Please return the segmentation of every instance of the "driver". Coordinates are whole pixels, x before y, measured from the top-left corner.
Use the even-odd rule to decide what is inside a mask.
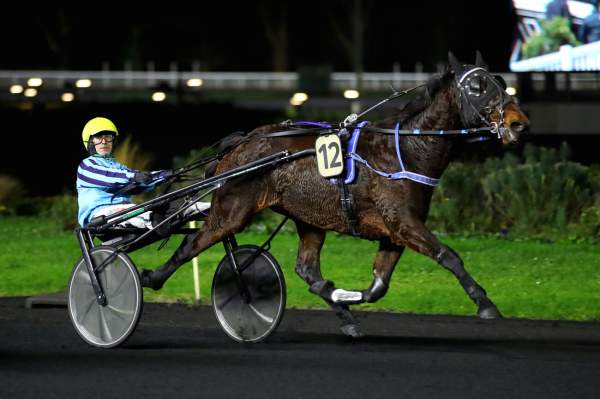
[[[83,129],[82,136],[84,146],[88,152],[89,156],[82,160],[78,168],[76,185],[78,193],[78,222],[82,227],[94,218],[102,215],[107,216],[136,205],[131,200],[131,193],[122,194],[118,191],[128,185],[134,183],[139,187],[136,193],[152,190],[165,181],[172,175],[171,171],[164,170],[154,171],[143,171],[133,170],[116,161],[112,155],[118,134],[118,130],[111,120],[101,117],[96,117],[87,122]],[[120,224],[127,227],[152,228],[152,217],[151,212],[145,212]],[[197,202],[182,214],[186,218],[204,211],[210,207],[210,203],[204,202]]]

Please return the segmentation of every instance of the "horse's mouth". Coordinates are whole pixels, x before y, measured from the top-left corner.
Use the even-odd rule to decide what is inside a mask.
[[[520,135],[527,132],[529,125],[520,121],[513,121],[504,131],[502,138],[503,144],[509,144],[518,142]]]
[[[518,142],[520,136],[519,132],[517,132],[509,128],[506,128],[502,136],[502,140],[503,144],[507,145],[508,144],[512,144]]]

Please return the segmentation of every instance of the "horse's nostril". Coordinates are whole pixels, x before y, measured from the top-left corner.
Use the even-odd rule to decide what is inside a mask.
[[[510,129],[515,132],[521,132],[525,130],[526,126],[524,123],[517,121],[515,121],[510,124]]]

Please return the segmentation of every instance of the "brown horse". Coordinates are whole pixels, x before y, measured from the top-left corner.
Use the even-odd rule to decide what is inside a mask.
[[[478,308],[478,316],[482,318],[502,317],[484,290],[465,269],[457,253],[439,241],[425,225],[433,190],[432,186],[406,179],[390,180],[362,164],[358,165],[356,182],[348,187],[353,197],[357,221],[356,228],[361,238],[379,241],[379,249],[373,264],[374,279],[368,289],[360,291],[348,291],[335,288],[333,283],[323,279],[320,270],[320,252],[328,230],[351,235],[353,228],[341,205],[339,188],[317,172],[315,159],[311,156],[283,165],[266,173],[240,178],[227,183],[214,193],[210,213],[203,227],[197,234],[188,236],[168,262],[154,271],[143,270],[142,285],[158,289],[183,264],[207,248],[240,231],[248,224],[254,214],[268,208],[290,217],[296,224],[300,242],[295,272],[310,285],[310,291],[319,295],[333,308],[342,320],[342,332],[352,336],[361,335],[357,322],[349,310],[349,304],[376,301],[385,295],[396,264],[406,247],[431,258],[455,275],[461,285]],[[437,130],[470,128],[494,125],[500,127],[504,144],[516,141],[529,122],[512,97],[506,95],[501,78],[490,74],[479,54],[475,65],[462,65],[449,53],[450,68],[444,73],[431,79],[428,83],[422,104],[414,104],[408,116],[401,112],[371,126],[391,129],[401,120],[403,127]],[[253,130],[219,161],[216,172],[220,173],[282,150],[293,152],[315,147],[315,136],[269,137],[270,133],[287,129],[279,125],[266,125]],[[405,170],[439,179],[448,165],[453,136],[435,136],[403,136],[400,140]],[[396,153],[394,135],[363,131],[356,152],[374,168],[383,171],[398,171],[399,160]]]

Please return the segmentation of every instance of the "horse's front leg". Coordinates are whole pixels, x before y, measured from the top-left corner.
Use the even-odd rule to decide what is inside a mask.
[[[405,247],[393,244],[387,238],[380,241],[379,248],[373,266],[373,279],[369,288],[365,290],[348,290],[340,288],[334,288],[332,283],[329,284],[327,293],[321,292],[322,296],[326,295],[332,302],[340,304],[358,304],[366,302],[375,302],[385,295],[389,287],[389,282],[393,273],[396,264]]]
[[[320,270],[320,253],[325,239],[326,233],[322,230],[299,221],[296,221],[297,229],[300,240],[297,261],[295,269],[296,273],[309,285],[310,292],[318,295],[331,307],[342,322],[340,328],[344,334],[355,338],[362,336],[360,329],[359,323],[351,312],[347,304],[334,303],[331,298],[331,294],[334,289],[333,283],[323,279]]]
[[[380,241],[379,250],[376,256],[373,267],[373,280],[370,287],[366,290],[362,291],[363,297],[363,301],[368,302],[375,302],[385,295],[389,287],[389,282],[398,261],[404,250],[405,247],[392,244],[389,240],[385,239]]]
[[[416,251],[433,259],[455,276],[469,297],[478,307],[478,317],[488,319],[500,318],[501,315],[496,306],[487,296],[486,292],[473,278],[466,270],[462,260],[454,250],[447,246],[442,244],[425,226],[418,218],[410,218],[398,225],[393,227],[392,234],[393,241],[399,244],[403,244]]]

